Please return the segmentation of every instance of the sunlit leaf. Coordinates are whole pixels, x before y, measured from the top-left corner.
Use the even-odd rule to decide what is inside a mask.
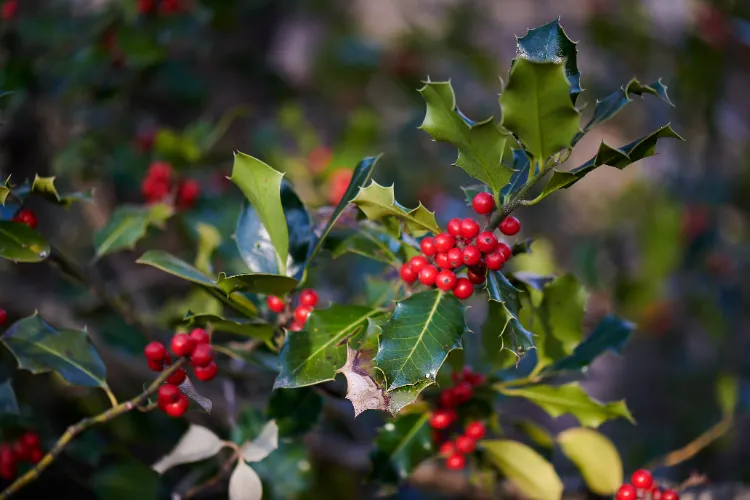
[[[510,440],[487,440],[479,442],[479,445],[488,461],[494,466],[530,500],[557,500],[562,499],[563,485],[553,466],[533,449],[522,443]]]
[[[224,442],[210,430],[204,427],[196,425],[191,425],[188,430],[169,454],[165,456],[151,467],[158,473],[162,474],[167,470],[178,465],[200,461],[214,456],[224,447]]]
[[[385,218],[394,218],[404,222],[409,229],[416,234],[421,234],[427,231],[439,234],[440,230],[433,212],[428,211],[421,203],[416,209],[408,210],[395,201],[393,186],[385,187],[373,181],[368,187],[362,188],[352,202],[359,207],[369,220],[379,220]]]
[[[155,204],[148,206],[123,205],[115,209],[106,225],[95,234],[94,243],[97,258],[107,254],[122,250],[133,249],[138,241],[145,236],[149,226],[154,226],[162,229],[167,219],[173,215],[173,208],[167,204]]]
[[[25,262],[30,263],[41,262],[49,256],[50,252],[50,247],[47,241],[35,230],[23,224],[10,221],[0,221],[0,257],[17,262]]]
[[[621,460],[616,448],[608,438],[595,430],[581,427],[568,429],[557,436],[557,440],[564,454],[576,465],[590,490],[598,495],[606,496],[614,494],[623,483],[623,468]]]

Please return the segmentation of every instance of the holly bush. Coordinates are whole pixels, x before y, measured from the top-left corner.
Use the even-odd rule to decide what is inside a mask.
[[[622,169],[655,153],[659,139],[683,139],[667,124],[626,144],[601,144],[593,157],[581,165],[564,166],[584,134],[617,115],[635,99],[648,95],[671,106],[666,87],[659,79],[647,85],[634,78],[584,109],[586,97],[577,63],[578,49],[556,20],[517,38],[516,53],[500,91],[498,115],[473,120],[460,110],[451,82],[426,80],[418,92],[425,102],[420,132],[457,150],[455,164],[475,181],[461,188],[476,217],[450,220],[444,229],[425,204],[410,208],[396,201],[395,189],[374,180],[381,155],[373,154],[329,176],[327,193],[315,192],[319,185],[285,167],[283,172],[256,157],[236,151],[228,181],[244,196],[233,228],[196,217],[207,182],[187,175],[190,166],[212,164],[213,148],[237,112],[232,112],[215,124],[203,120],[182,131],[167,129],[138,136],[138,148],[156,153],[141,183],[142,202],[119,205],[93,237],[88,266],[66,254],[37,228],[37,216],[26,205],[36,197],[63,208],[91,201],[92,192],[67,192],[54,176],[37,175],[32,179],[7,178],[0,187],[0,256],[14,263],[49,263],[65,276],[85,285],[94,297],[149,339],[141,356],[131,361],[148,367],[153,375],[129,389],[130,400],[111,388],[105,361],[91,342],[94,330],[51,323],[38,313],[5,324],[1,343],[15,356],[18,371],[50,373],[65,386],[104,391],[109,403],[55,437],[38,435],[23,419],[16,420],[0,453],[0,476],[8,482],[1,499],[44,477],[45,470],[95,429],[129,412],[156,412],[180,419],[191,409],[211,413],[215,402],[202,395],[204,382],[236,375],[251,364],[275,375],[274,389],[263,412],[252,412],[251,425],[232,424],[229,435],[208,425],[189,424],[174,448],[150,466],[153,475],[198,477],[211,487],[228,476],[228,498],[239,500],[266,496],[288,498],[284,467],[302,467],[300,442],[319,417],[322,398],[347,399],[355,416],[379,411],[384,417],[372,447],[369,481],[379,489],[403,483],[424,461],[463,471],[477,487],[497,495],[498,478],[505,478],[525,497],[544,500],[562,498],[563,483],[551,462],[552,450],[559,450],[575,464],[590,491],[620,498],[678,498],[673,490],[660,490],[647,471],[639,470],[624,487],[622,464],[614,444],[595,429],[612,418],[635,422],[624,401],[599,402],[581,387],[588,366],[604,353],[622,350],[635,325],[613,314],[602,316],[586,336],[583,328],[587,291],[573,274],[548,275],[508,271],[513,261],[535,251],[534,237],[523,233],[518,214],[554,194],[562,196],[591,171],[603,166]],[[92,264],[134,248],[177,220],[196,248],[150,248],[135,261],[192,285],[165,317],[143,318],[133,296],[117,295],[89,275]],[[358,295],[331,300],[310,286],[316,272],[337,273],[336,259],[351,253],[378,263],[383,272]],[[527,420],[516,421],[505,410],[517,400],[527,400],[552,416],[571,415],[580,424],[553,437]],[[19,412],[11,377],[2,386],[2,407],[10,414]],[[475,369],[465,364],[462,349],[473,344],[481,353],[481,365]],[[311,163],[331,164],[330,151],[308,148]],[[130,462],[111,473],[118,478],[144,466]],[[132,58],[137,64],[153,65],[163,54],[153,49],[150,58]],[[111,491],[116,480],[109,476],[97,482],[98,491]],[[514,439],[513,429],[521,431],[527,439]],[[333,263],[318,258],[331,253]],[[285,123],[300,124],[288,114]],[[350,149],[338,161],[353,157]]]

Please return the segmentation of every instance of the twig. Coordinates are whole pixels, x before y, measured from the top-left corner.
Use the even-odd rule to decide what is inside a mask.
[[[648,467],[653,468],[659,466],[665,466],[670,467],[678,464],[690,459],[702,450],[727,433],[733,427],[733,417],[727,416],[718,423],[709,429],[694,440],[678,450],[673,451],[658,459],[651,462]]]
[[[96,416],[85,418],[68,428],[51,449],[34,467],[25,474],[17,479],[0,494],[0,500],[4,500],[38,478],[41,473],[48,467],[74,438],[84,431],[96,425],[106,423],[123,414],[137,408],[141,408],[148,397],[155,393],[168,377],[185,364],[186,360],[184,357],[168,368],[143,391],[139,395]]]
[[[189,499],[212,487],[221,482],[237,461],[239,459],[240,449],[235,445],[234,451],[230,457],[226,460],[219,471],[213,476],[204,482],[194,486],[187,490],[181,497],[184,499]]]

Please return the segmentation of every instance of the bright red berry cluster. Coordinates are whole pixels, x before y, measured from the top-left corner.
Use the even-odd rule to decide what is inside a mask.
[[[189,364],[193,367],[195,377],[202,381],[209,381],[216,376],[218,369],[214,359],[214,351],[210,343],[210,338],[207,332],[200,328],[195,328],[189,334],[179,333],[174,335],[170,344],[172,352],[179,357],[189,358]],[[180,368],[167,378],[164,385],[159,388],[158,397],[159,407],[170,416],[179,417],[187,411],[189,400],[177,387],[184,382],[187,377],[185,369]],[[171,365],[172,359],[164,344],[154,341],[145,346],[144,353],[149,366],[153,371],[160,372],[167,366]]]
[[[18,463],[27,461],[33,464],[37,464],[44,456],[39,435],[32,431],[28,431],[12,443],[4,443],[0,445],[0,478],[10,481],[16,477]]]
[[[466,456],[474,452],[476,448],[476,442],[484,437],[486,430],[485,425],[477,420],[468,424],[464,430],[464,433],[460,435],[454,440],[444,442],[439,449],[439,454],[446,458],[446,468],[453,470],[460,470],[464,468],[466,463]]]
[[[174,174],[172,167],[168,162],[156,161],[151,164],[146,175],[141,184],[141,192],[148,203],[156,203],[165,199],[172,191],[175,183]],[[189,209],[194,205],[200,194],[200,184],[194,179],[184,179],[177,182],[176,201],[177,206],[181,209]]]
[[[649,470],[641,469],[634,472],[631,478],[631,482],[625,484],[619,488],[616,494],[616,500],[679,500],[679,495],[677,491],[670,489],[660,489]]]
[[[171,14],[179,12],[183,6],[181,0],[163,0],[159,1],[155,0],[137,0],[137,10],[139,14],[144,15],[155,14],[157,10],[165,14]]]
[[[14,19],[17,13],[19,4],[18,0],[6,0],[2,5],[0,9],[0,18],[7,21]]]
[[[13,222],[24,224],[28,226],[33,229],[38,225],[38,220],[34,212],[29,209],[25,208],[18,211],[12,219]]]
[[[512,250],[506,243],[499,241],[493,231],[481,231],[479,222],[472,218],[461,219],[455,218],[448,221],[447,232],[422,239],[420,245],[422,255],[415,256],[400,267],[400,276],[403,281],[410,284],[418,281],[425,286],[435,286],[443,291],[451,291],[459,299],[467,299],[473,294],[474,286],[485,282],[487,270],[500,270],[512,255]],[[494,198],[488,192],[477,193],[473,200],[473,207],[480,216],[490,214],[495,208]],[[520,222],[515,217],[506,217],[499,226],[501,232],[506,235],[515,235],[520,229]],[[467,271],[466,277],[457,277],[456,273],[465,267]]]
[[[304,289],[298,295],[297,300],[297,304],[292,313],[291,308],[287,308],[287,302],[282,298],[276,296],[268,295],[266,301],[267,305],[270,311],[278,314],[287,313],[291,313],[290,323],[288,329],[292,331],[300,331],[308,319],[314,308],[318,303],[319,297],[316,291],[312,289]],[[293,304],[290,301],[289,305]]]

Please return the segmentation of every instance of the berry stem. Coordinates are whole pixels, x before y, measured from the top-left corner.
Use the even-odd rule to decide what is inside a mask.
[[[72,425],[65,431],[46,455],[32,468],[25,474],[17,479],[0,494],[0,500],[4,500],[38,478],[41,473],[58,457],[69,443],[77,436],[91,427],[108,422],[119,416],[135,409],[147,408],[151,405],[144,406],[144,402],[159,389],[165,380],[188,361],[184,358],[179,360],[161,373],[145,390],[133,398],[123,403],[117,405],[95,416],[85,418]]]

